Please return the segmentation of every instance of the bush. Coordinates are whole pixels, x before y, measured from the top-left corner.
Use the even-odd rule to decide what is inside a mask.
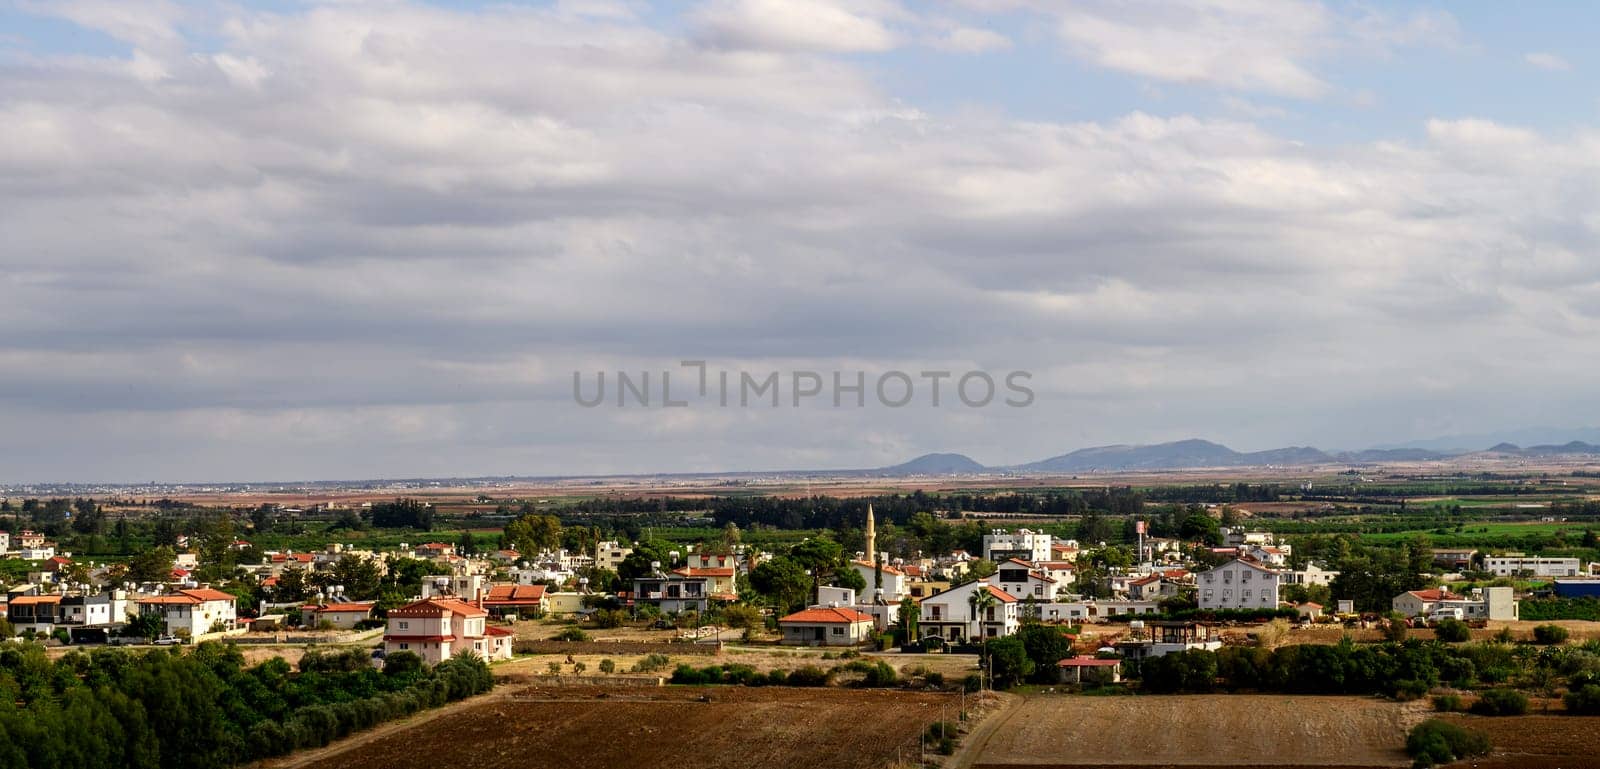
[[[1546,645],[1551,645],[1564,643],[1568,639],[1569,633],[1566,628],[1558,625],[1547,624],[1536,626],[1533,630],[1533,636],[1536,643]]]
[[[590,636],[581,629],[575,626],[571,626],[563,629],[552,638],[557,641],[568,642],[587,642],[591,640]]]
[[[1478,700],[1471,705],[1470,712],[1475,714],[1487,716],[1505,716],[1522,715],[1527,712],[1528,704],[1527,697],[1521,693],[1510,689],[1491,689],[1481,693]]]
[[[597,628],[607,629],[620,627],[627,622],[628,616],[626,612],[618,609],[602,609],[593,613],[592,618]]]
[[[608,658],[600,660],[598,667],[601,673],[608,674],[614,673],[616,669],[616,664],[614,660]]]
[[[977,673],[969,673],[963,680],[963,690],[969,693],[981,691],[983,681],[982,675]]]
[[[1600,685],[1590,683],[1568,692],[1564,699],[1568,711],[1574,714],[1585,715],[1600,715]]]
[[[666,668],[670,664],[670,660],[665,654],[653,653],[634,664],[631,669],[631,672],[638,673],[646,673],[657,672]]]
[[[958,726],[954,723],[941,721],[930,724],[927,733],[928,737],[936,740],[947,737],[953,737],[958,735]]]
[[[1458,725],[1437,719],[1430,719],[1411,729],[1406,741],[1406,750],[1414,759],[1414,766],[1425,767],[1489,753],[1490,747],[1488,739],[1480,733],[1468,730]]]
[[[734,605],[722,609],[722,620],[728,627],[747,629],[760,626],[763,621],[763,616],[760,610],[752,606]]]
[[[1432,703],[1436,711],[1441,712],[1459,712],[1463,710],[1463,703],[1460,696],[1453,694],[1444,694],[1432,697]]]
[[[804,666],[789,673],[786,680],[787,685],[802,687],[820,687],[829,685],[833,672],[816,666]]]
[[[1435,628],[1435,634],[1437,639],[1444,642],[1456,643],[1468,641],[1470,637],[1470,630],[1466,623],[1453,619],[1446,619],[1438,622]]]

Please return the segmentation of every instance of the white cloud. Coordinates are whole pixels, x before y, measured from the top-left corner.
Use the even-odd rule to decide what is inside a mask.
[[[0,289],[0,369],[31,374],[0,379],[0,419],[31,440],[0,446],[0,462],[14,478],[231,478],[886,465],[926,449],[966,450],[989,462],[1027,461],[1090,443],[1203,435],[1261,449],[1275,443],[1390,441],[1395,424],[1493,418],[1505,392],[1523,392],[1530,424],[1590,414],[1595,364],[1572,352],[1600,332],[1600,221],[1589,202],[1600,193],[1600,134],[1554,135],[1480,119],[1433,119],[1420,139],[1318,147],[1252,123],[1260,105],[1233,103],[1234,120],[1143,113],[1076,123],[914,108],[874,85],[862,70],[805,48],[719,49],[621,17],[499,6],[468,12],[395,2],[240,13],[205,51],[161,58],[162,78],[138,80],[122,61],[43,60],[0,81],[0,225],[8,239]],[[1039,372],[1039,405],[1025,412],[749,410],[671,415],[572,406],[571,370],[660,370],[688,357],[748,368],[1023,368]]]
[[[1041,5],[1041,11],[1056,15],[1058,32],[1069,50],[1099,66],[1164,81],[1206,84],[1234,90],[1259,91],[1305,99],[1322,97],[1331,87],[1315,70],[1316,62],[1342,52],[1384,53],[1395,47],[1414,45],[1452,45],[1456,36],[1454,20],[1447,14],[1418,12],[1401,19],[1373,11],[1352,17],[1336,13],[1315,0],[1132,0],[1128,2],[1092,1],[1061,6]]]
[[[1552,71],[1570,71],[1571,65],[1565,59],[1555,54],[1546,52],[1531,52],[1524,55],[1524,61],[1530,65],[1543,70]]]
[[[890,50],[899,44],[898,35],[888,27],[885,17],[903,17],[905,12],[883,0],[847,3],[836,0],[711,0],[695,10],[694,16],[706,39],[716,44],[734,48],[759,50],[849,52],[874,52]]]
[[[1012,41],[1004,35],[989,29],[961,26],[957,25],[942,31],[928,39],[928,44],[937,49],[951,52],[973,54],[997,50],[1006,50],[1012,47]]]

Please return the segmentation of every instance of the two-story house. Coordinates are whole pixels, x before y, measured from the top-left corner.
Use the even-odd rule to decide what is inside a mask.
[[[195,637],[215,630],[233,630],[237,619],[235,595],[208,588],[180,590],[172,594],[139,599],[136,603],[141,614],[152,614],[162,618],[165,633],[178,636]]]
[[[1276,609],[1280,600],[1279,591],[1282,584],[1282,573],[1251,559],[1239,558],[1197,575],[1198,605],[1200,609]]]
[[[1025,599],[1031,597],[1036,601],[1049,602],[1056,599],[1061,583],[1041,570],[1034,568],[1029,562],[1018,559],[1011,559],[1000,564],[995,574],[983,580],[997,586],[1012,596]]]
[[[954,642],[1009,636],[1020,627],[1019,601],[1016,597],[993,585],[983,582],[973,582],[919,601],[919,624],[924,636],[938,636]]]
[[[487,626],[487,612],[479,606],[455,598],[435,597],[417,601],[389,611],[384,642],[386,655],[404,651],[417,654],[428,664],[437,664],[464,650],[470,651],[486,661],[510,659],[512,651],[512,630]]]

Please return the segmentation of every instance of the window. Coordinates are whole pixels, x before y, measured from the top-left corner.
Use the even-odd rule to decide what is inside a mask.
[[[1242,598],[1247,601],[1252,598],[1252,591],[1248,589],[1242,590]]]
[[[403,651],[409,650],[409,643],[399,643],[399,649]]]
[[[839,627],[833,627],[830,632],[834,635],[843,635],[843,628]]]

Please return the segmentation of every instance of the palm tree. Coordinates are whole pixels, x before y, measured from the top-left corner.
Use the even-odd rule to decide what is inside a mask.
[[[974,640],[981,640],[984,636],[979,619],[979,612],[994,607],[998,602],[988,585],[980,583],[979,587],[970,595],[968,600],[972,610],[971,618],[974,624]]]
[[[899,612],[899,620],[901,627],[902,644],[908,644],[916,642],[918,638],[918,625],[920,618],[920,607],[912,597],[906,596],[901,602]]]

